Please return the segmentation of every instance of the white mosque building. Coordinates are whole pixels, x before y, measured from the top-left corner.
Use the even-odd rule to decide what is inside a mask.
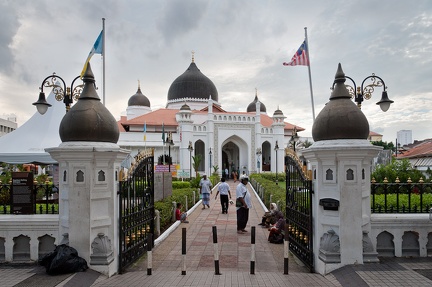
[[[258,100],[257,92],[254,100],[249,104],[244,112],[232,112],[224,110],[219,100],[217,89],[213,82],[200,71],[192,56],[192,61],[186,71],[174,80],[168,90],[166,107],[152,111],[149,99],[142,93],[140,87],[134,95],[129,98],[126,114],[118,122],[120,133],[118,144],[123,148],[130,149],[132,157],[144,149],[154,148],[155,162],[155,171],[171,171],[173,176],[184,177],[194,176],[195,172],[211,174],[217,166],[217,171],[220,175],[227,167],[230,175],[234,169],[240,174],[245,173],[272,171],[282,172],[284,167],[284,150],[293,134],[304,129],[284,121],[285,117],[281,110],[277,109],[272,116],[267,115],[266,106]],[[202,159],[198,170],[194,171],[192,157],[200,154]],[[164,162],[169,163],[171,158],[172,165],[163,165]],[[165,137],[165,143],[161,138]]]

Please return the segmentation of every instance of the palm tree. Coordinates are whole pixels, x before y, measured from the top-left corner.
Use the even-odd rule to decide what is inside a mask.
[[[197,178],[198,176],[198,169],[200,165],[202,158],[201,154],[197,154],[196,156],[192,156],[193,162],[193,167],[195,171],[196,175]]]

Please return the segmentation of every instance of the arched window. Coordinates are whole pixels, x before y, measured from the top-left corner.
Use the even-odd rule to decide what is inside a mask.
[[[84,173],[80,170],[79,170],[76,175],[76,182],[84,182]]]
[[[349,180],[354,180],[354,174],[352,169],[348,169],[346,173],[346,179]]]
[[[327,169],[326,172],[326,180],[333,180],[333,171],[331,169]]]

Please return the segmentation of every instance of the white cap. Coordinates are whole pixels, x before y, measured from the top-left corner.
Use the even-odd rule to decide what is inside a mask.
[[[249,180],[249,177],[246,175],[241,175],[240,178],[240,180],[244,180],[245,179]]]

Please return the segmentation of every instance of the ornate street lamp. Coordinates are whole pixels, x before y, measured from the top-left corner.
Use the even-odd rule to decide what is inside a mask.
[[[278,158],[277,153],[279,148],[278,143],[278,141],[276,141],[274,149],[275,151],[276,159],[275,164],[276,162],[276,185],[278,185]]]
[[[70,111],[70,106],[74,100],[77,101],[81,93],[84,86],[83,83],[74,87],[75,81],[81,77],[79,75],[74,79],[69,87],[67,87],[65,81],[59,76],[54,73],[53,74],[45,78],[42,83],[40,88],[40,92],[38,101],[33,103],[36,107],[39,113],[43,115],[51,105],[46,100],[45,94],[43,91],[44,86],[48,88],[52,87],[55,98],[58,101],[63,101],[66,107],[66,112]],[[63,85],[58,85],[59,81],[61,81]]]
[[[382,78],[372,73],[372,75],[365,78],[362,82],[361,86],[357,88],[355,81],[350,77],[345,75],[345,77],[353,83],[353,87],[349,85],[345,85],[349,93],[357,104],[357,106],[361,109],[362,102],[365,100],[369,100],[372,96],[375,87],[383,87],[382,97],[380,101],[375,104],[380,106],[381,110],[385,112],[390,108],[390,105],[395,101],[389,100],[386,89],[387,88]],[[365,85],[365,83],[369,78],[372,82],[372,83]],[[332,88],[334,89],[335,81]]]
[[[261,148],[257,148],[256,154],[257,156],[257,163],[258,173],[260,173],[260,161],[262,153],[262,152]]]
[[[194,150],[192,144],[192,143],[193,142],[189,141],[188,149],[190,153],[190,181],[192,177],[192,163],[191,165],[192,159],[192,151]]]
[[[169,172],[171,172],[171,167],[172,161],[171,154],[170,149],[171,151],[171,146],[175,145],[174,144],[172,137],[172,133],[170,132],[169,132],[167,137],[166,140],[165,144],[168,145],[169,151]]]
[[[299,138],[298,134],[297,133],[296,127],[294,127],[291,138],[290,137],[290,141],[289,141],[292,146],[294,153],[296,149],[296,143],[298,142]]]

